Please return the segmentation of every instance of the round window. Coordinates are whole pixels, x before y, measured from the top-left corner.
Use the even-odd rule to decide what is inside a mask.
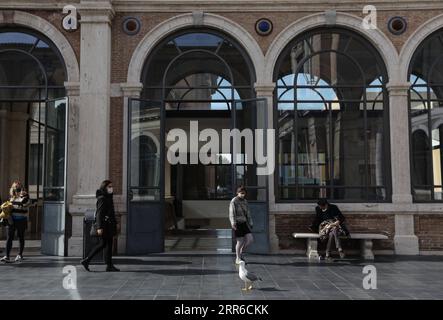
[[[397,35],[399,35],[405,32],[407,27],[407,23],[405,18],[396,16],[389,19],[388,24],[388,28],[391,33]]]
[[[141,23],[138,18],[132,17],[127,17],[123,22],[123,29],[126,34],[130,35],[134,35],[138,33],[140,31]]]
[[[262,18],[257,21],[255,27],[257,33],[264,36],[267,35],[269,35],[272,31],[273,27],[272,22],[268,19]]]

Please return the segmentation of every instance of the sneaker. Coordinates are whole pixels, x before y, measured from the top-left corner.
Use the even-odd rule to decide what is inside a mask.
[[[0,262],[9,263],[10,261],[9,257],[5,256],[1,258],[0,261]]]
[[[343,250],[339,250],[339,254],[341,259],[345,258],[346,255],[345,254]]]
[[[332,261],[333,260],[329,253],[328,252],[325,256],[325,260],[328,261]]]
[[[235,264],[238,265],[239,265],[241,261],[244,261],[242,259],[238,259],[238,258],[235,260]]]
[[[21,255],[17,255],[14,261],[16,262],[20,262],[20,261],[24,260],[22,256]]]

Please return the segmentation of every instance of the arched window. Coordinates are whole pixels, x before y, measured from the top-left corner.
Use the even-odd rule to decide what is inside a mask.
[[[425,39],[413,55],[409,69],[408,79],[411,84],[409,92],[409,106],[411,133],[411,180],[414,201],[443,201],[442,177],[443,157],[443,147],[442,143],[443,135],[443,29],[434,33]]]
[[[224,35],[212,30],[193,30],[180,32],[169,37],[159,44],[147,60],[145,64],[142,76],[142,80],[144,87],[142,95],[144,99],[165,101],[166,110],[230,110],[234,100],[253,98],[253,85],[255,77],[250,60],[238,44]]]
[[[25,29],[3,28],[0,31],[0,100],[5,101],[43,101],[47,99],[55,98],[64,96],[64,81],[66,81],[66,72],[62,57],[51,41],[44,36],[32,30]]]
[[[311,200],[323,197],[340,201],[389,201],[389,173],[386,166],[388,154],[387,113],[386,85],[387,79],[386,69],[379,54],[368,41],[359,35],[346,30],[337,28],[312,30],[293,40],[283,51],[277,62],[274,74],[274,80],[277,84],[275,95],[276,104],[277,151],[278,171],[275,176],[278,192],[277,197],[279,201]]]
[[[53,100],[65,96],[64,82],[67,78],[66,68],[62,56],[54,44],[45,36],[37,31],[26,28],[10,26],[0,27],[0,110],[13,114],[23,114],[28,116],[26,122],[7,123],[8,127],[22,132],[27,139],[14,141],[24,153],[14,155],[14,160],[5,154],[1,155],[5,161],[22,161],[21,169],[12,169],[8,172],[11,178],[22,177],[32,199],[38,199],[43,197],[43,184],[47,187],[45,191],[45,200],[59,200],[63,199],[65,152],[65,117],[67,105],[65,99]],[[43,183],[43,164],[46,164],[46,175]],[[8,139],[4,148],[10,143]],[[43,160],[45,152],[47,157]]]

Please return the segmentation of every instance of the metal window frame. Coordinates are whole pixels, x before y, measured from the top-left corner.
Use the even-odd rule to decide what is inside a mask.
[[[389,164],[391,159],[390,155],[389,108],[389,101],[386,86],[388,79],[386,67],[379,53],[364,36],[343,28],[326,28],[322,27],[312,29],[307,31],[300,36],[293,39],[285,48],[281,53],[274,68],[274,81],[277,85],[273,97],[274,106],[273,110],[274,114],[274,127],[278,135],[279,110],[278,107],[279,103],[286,103],[278,98],[278,89],[288,87],[294,90],[293,115],[293,129],[295,133],[294,148],[297,148],[297,112],[296,103],[300,101],[296,99],[296,92],[298,88],[332,88],[338,97],[339,93],[336,89],[357,87],[363,89],[362,98],[360,100],[364,107],[364,144],[365,178],[366,198],[358,201],[342,199],[332,199],[336,202],[353,203],[369,202],[380,203],[387,203],[392,201],[392,178]],[[362,74],[363,83],[359,85],[346,84],[344,85],[321,85],[315,84],[314,86],[302,85],[297,85],[297,76],[303,64],[314,56],[319,54],[330,52],[343,55],[355,64]],[[382,164],[384,173],[383,177],[384,181],[382,186],[371,186],[368,184],[369,174],[368,155],[369,149],[367,133],[367,102],[367,88],[382,88],[383,100],[379,101],[383,104],[383,160]],[[292,49],[295,45],[304,41],[315,35],[328,34],[335,34],[333,33],[344,34],[350,37],[348,44],[343,52],[338,50],[326,49],[313,52],[303,58],[298,64],[296,72],[291,72],[294,76],[294,82],[293,86],[282,86],[278,84],[280,71],[283,64]],[[353,39],[368,49],[377,62],[377,69],[380,71],[381,85],[371,85],[366,83],[365,75],[362,68],[353,57],[345,52]],[[274,175],[274,182],[275,198],[277,203],[301,203],[312,202],[312,199],[305,200],[297,197],[297,190],[294,198],[286,199],[281,197],[279,143],[276,143],[276,165],[277,169]],[[386,192],[385,200],[369,200],[369,188],[383,188]],[[291,159],[291,165],[295,166],[295,187],[304,187],[297,184],[298,177],[297,158],[295,153],[295,159]],[[333,145],[333,138],[329,137],[332,141],[328,141],[332,151]],[[335,188],[351,187],[353,186],[335,186],[331,185]],[[347,102],[347,99],[340,99],[340,96],[338,102]],[[331,112],[333,110],[329,110],[329,118],[332,122]],[[333,176],[331,170],[331,182]],[[334,165],[331,160],[332,169]],[[322,101],[316,101],[318,104]]]

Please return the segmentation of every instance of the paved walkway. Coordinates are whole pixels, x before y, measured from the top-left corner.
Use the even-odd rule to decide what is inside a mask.
[[[41,256],[31,256],[21,263],[0,264],[1,279],[0,299],[172,299],[348,299],[443,299],[443,257],[421,257],[417,258],[395,257],[380,257],[374,262],[367,262],[351,259],[338,260],[333,262],[317,262],[309,263],[305,257],[281,255],[247,255],[248,269],[261,276],[263,280],[251,292],[242,292],[241,288],[243,284],[239,278],[232,255],[196,255],[172,253],[145,257],[117,257],[114,262],[123,271],[119,273],[105,273],[103,265],[92,265],[90,274],[78,264],[79,259]],[[377,290],[367,290],[363,289],[363,267],[368,264],[375,265],[377,272]],[[77,270],[77,290],[65,290],[62,285],[64,275],[61,270],[67,265],[75,265]]]

